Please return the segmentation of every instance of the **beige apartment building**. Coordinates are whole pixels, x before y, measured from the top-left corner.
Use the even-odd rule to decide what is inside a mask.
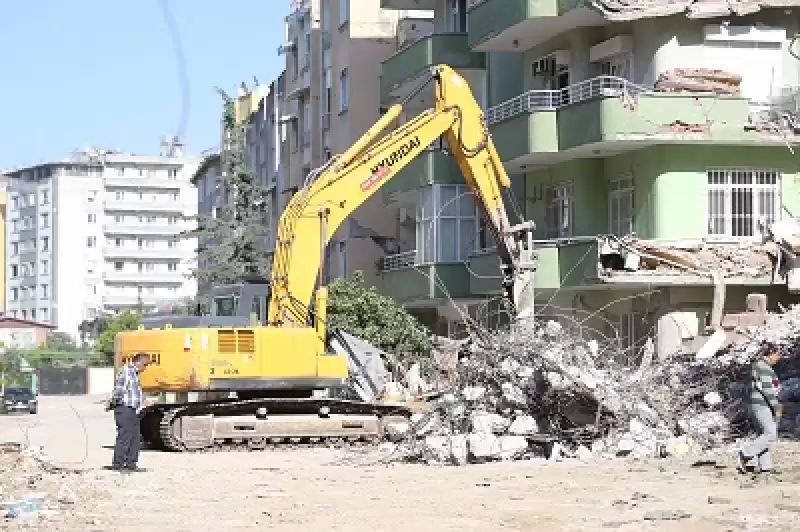
[[[299,0],[292,2],[291,13],[286,17],[287,42],[280,50],[286,57],[286,98],[282,120],[286,125],[287,139],[284,157],[286,182],[282,188],[286,200],[301,187],[307,175],[335,154],[343,152],[379,119],[381,112],[381,62],[396,51],[398,28],[409,13],[403,10],[385,9],[381,0]],[[339,230],[328,247],[327,279],[348,275],[357,270],[363,270],[367,283],[380,285],[377,264],[389,250],[396,235],[396,215],[389,215],[379,193],[358,209]]]

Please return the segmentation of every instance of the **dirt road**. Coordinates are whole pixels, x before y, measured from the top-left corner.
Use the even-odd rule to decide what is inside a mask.
[[[27,441],[32,446],[42,446],[53,461],[87,471],[79,474],[46,475],[24,488],[49,492],[55,509],[33,518],[0,521],[0,530],[96,531],[283,530],[289,531],[400,530],[462,531],[475,530],[577,531],[610,530],[636,531],[800,530],[800,451],[795,444],[782,444],[778,453],[785,472],[775,482],[756,481],[736,474],[729,459],[721,466],[692,467],[689,461],[661,461],[634,463],[618,460],[602,460],[592,463],[531,461],[452,467],[395,464],[382,466],[379,454],[324,450],[248,453],[241,452],[191,455],[144,452],[140,463],[150,471],[125,476],[101,470],[110,460],[114,434],[112,417],[88,397],[61,398],[43,397],[38,416],[0,416],[0,441]],[[3,500],[23,495],[20,486],[4,486],[0,495]],[[56,494],[60,484],[69,484],[70,501]],[[0,473],[0,482],[23,473]]]

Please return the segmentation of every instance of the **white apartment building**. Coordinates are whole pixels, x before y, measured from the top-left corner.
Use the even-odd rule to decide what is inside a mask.
[[[183,156],[179,146],[165,142],[160,156],[134,155],[117,151],[90,149],[73,153],[71,157],[60,161],[9,171],[8,208],[6,235],[8,249],[6,269],[6,309],[9,316],[53,324],[61,331],[77,336],[80,323],[100,315],[138,309],[147,312],[196,294],[196,282],[188,277],[194,267],[196,242],[179,236],[191,227],[197,211],[197,191],[189,182],[200,160]]]

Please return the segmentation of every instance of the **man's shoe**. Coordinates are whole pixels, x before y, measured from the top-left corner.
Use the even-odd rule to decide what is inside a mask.
[[[742,450],[738,450],[737,455],[737,468],[741,474],[747,472],[747,464],[751,458],[745,456]]]
[[[103,466],[103,469],[111,471],[121,471],[125,468],[124,467],[120,465],[115,465],[113,464],[109,466]]]
[[[146,468],[142,468],[137,466],[131,466],[129,467],[125,467],[124,470],[126,472],[146,472],[147,470]]]

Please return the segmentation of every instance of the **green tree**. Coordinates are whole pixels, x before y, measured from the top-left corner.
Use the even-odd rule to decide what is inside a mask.
[[[51,351],[70,352],[77,351],[78,347],[72,337],[66,333],[55,331],[48,334],[45,341],[41,347]]]
[[[266,252],[267,224],[267,190],[259,181],[247,162],[246,153],[246,136],[250,125],[246,122],[237,122],[236,101],[223,91],[218,90],[224,101],[223,126],[223,144],[221,152],[221,162],[222,170],[219,177],[220,205],[213,214],[202,213],[197,217],[197,229],[186,233],[187,237],[198,238],[198,263],[209,265],[193,272],[195,278],[202,284],[220,285],[235,283],[245,275],[263,274],[269,266],[269,258]]]
[[[362,272],[355,272],[350,278],[338,278],[328,285],[329,295],[327,310],[328,314],[327,323],[329,328],[337,328],[368,341],[386,352],[398,354],[402,360],[419,360],[429,354],[432,348],[430,332],[394,300],[365,285]]]
[[[97,339],[95,347],[95,351],[103,354],[108,362],[113,362],[116,334],[119,332],[134,330],[138,327],[141,319],[141,314],[134,312],[125,312],[116,316],[109,320],[107,328],[101,333]]]

